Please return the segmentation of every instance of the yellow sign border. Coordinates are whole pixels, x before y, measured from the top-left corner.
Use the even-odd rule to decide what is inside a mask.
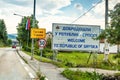
[[[36,38],[40,39],[41,38],[45,38],[46,36],[46,29],[44,28],[31,28],[31,38]]]

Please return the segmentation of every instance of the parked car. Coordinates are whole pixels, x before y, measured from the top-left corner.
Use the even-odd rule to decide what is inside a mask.
[[[12,48],[16,48],[16,45],[12,45]]]

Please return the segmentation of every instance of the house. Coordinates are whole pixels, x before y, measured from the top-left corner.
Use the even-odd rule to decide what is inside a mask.
[[[117,53],[117,45],[112,45],[108,43],[109,51],[111,53]],[[100,40],[100,52],[104,52],[105,40]]]

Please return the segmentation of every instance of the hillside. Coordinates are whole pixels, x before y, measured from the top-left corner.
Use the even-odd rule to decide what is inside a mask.
[[[12,40],[15,39],[16,39],[17,35],[18,34],[8,34],[8,38]]]

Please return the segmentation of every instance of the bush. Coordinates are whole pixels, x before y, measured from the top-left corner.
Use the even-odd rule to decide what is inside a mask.
[[[79,70],[74,71],[67,69],[66,69],[60,74],[62,74],[66,77],[71,80],[103,80],[103,75],[101,73],[101,75],[95,72],[89,73],[91,72],[83,72]]]
[[[43,57],[50,58],[48,59],[53,59],[53,57],[52,50],[48,48],[44,48],[43,51]]]
[[[113,58],[117,59],[115,58],[120,58],[120,53],[119,53],[114,56],[113,57]]]
[[[43,51],[45,53],[49,53],[47,52],[51,53],[54,52],[49,48],[44,48]]]

